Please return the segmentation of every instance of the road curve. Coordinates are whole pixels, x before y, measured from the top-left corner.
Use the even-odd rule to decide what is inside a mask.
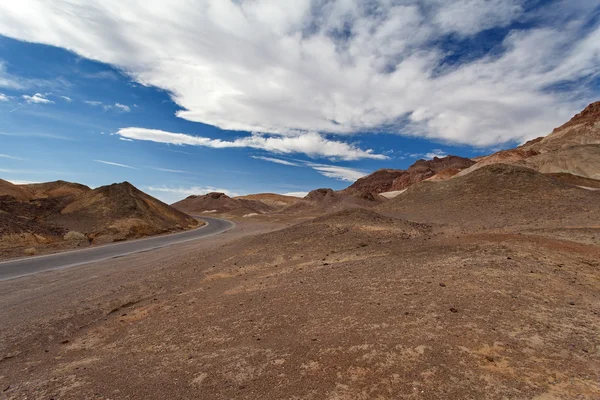
[[[147,251],[219,234],[235,227],[235,223],[222,219],[202,216],[197,218],[203,220],[208,224],[196,229],[172,234],[110,244],[78,250],[0,262],[0,281],[16,278],[41,272],[77,266]]]

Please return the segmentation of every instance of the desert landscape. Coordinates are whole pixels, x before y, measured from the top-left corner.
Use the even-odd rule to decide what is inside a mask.
[[[22,252],[32,247],[42,252],[77,247],[66,236],[78,231],[86,247],[199,227],[203,215],[235,221],[236,227],[205,240],[192,241],[86,265],[0,281],[0,398],[7,399],[420,399],[599,399],[600,391],[600,102],[594,103],[547,136],[477,159],[449,156],[417,161],[406,170],[378,170],[341,190],[315,189],[302,198],[268,193],[232,197],[218,192],[188,197],[169,206],[125,183],[94,189],[67,182],[17,186],[1,180],[0,214],[3,258],[28,257]]]

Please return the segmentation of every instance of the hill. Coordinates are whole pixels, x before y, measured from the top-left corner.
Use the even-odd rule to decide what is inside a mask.
[[[0,187],[4,195],[0,195],[0,255],[7,256],[22,255],[26,247],[63,248],[130,239],[185,229],[199,225],[195,219],[142,192],[127,182],[101,187],[93,190],[83,185],[61,181],[29,185],[16,186],[4,181],[0,181]],[[70,230],[75,232],[70,236],[64,237]]]
[[[279,214],[293,215],[312,216],[321,215],[330,212],[334,212],[352,208],[367,207],[372,207],[380,203],[378,201],[369,199],[348,194],[344,191],[334,191],[328,188],[322,188],[311,191],[299,201],[291,205],[280,210]]]
[[[193,195],[173,204],[173,207],[189,214],[196,215],[204,213],[212,213],[239,217],[252,214],[261,214],[274,210],[272,207],[260,201],[244,198],[238,199],[232,198],[223,193],[212,192],[202,196]]]
[[[436,222],[473,228],[489,228],[515,226],[542,226],[552,224],[559,227],[569,223],[583,225],[600,222],[600,192],[587,190],[569,184],[552,177],[522,166],[502,164],[496,164],[483,167],[467,175],[442,182],[423,182],[411,187],[403,194],[375,208],[375,210],[388,213],[419,222]]]
[[[81,184],[68,182],[60,180],[52,182],[22,185],[20,187],[31,193],[32,198],[62,197],[67,196],[74,198],[83,194],[91,190],[89,187]]]
[[[575,146],[594,144],[600,144],[600,102],[596,102],[589,105],[580,113],[576,115],[569,121],[563,125],[557,128],[548,136],[536,139],[525,144],[521,148],[525,150],[531,150],[540,153],[548,152]]]
[[[462,170],[476,163],[470,159],[456,156],[449,156],[440,158],[435,157],[431,160],[418,160],[406,170],[382,169],[358,180],[347,188],[340,192],[364,198],[371,199],[381,193],[403,190],[414,184],[430,178],[444,170]],[[438,179],[442,178],[441,174]]]
[[[0,179],[0,196],[10,196],[19,200],[24,201],[29,200],[31,196],[29,192],[21,187],[17,185],[15,185],[10,182]]]
[[[100,187],[86,192],[61,210],[60,215],[53,216],[47,220],[72,230],[84,233],[95,239],[99,238],[115,240],[127,239],[169,232],[169,231],[183,229],[197,225],[197,221],[193,218],[146,194],[127,182]]]
[[[289,196],[272,193],[261,193],[257,194],[254,194],[243,196],[234,197],[234,199],[239,200],[246,200],[257,201],[265,204],[275,209],[280,209],[298,202],[302,200],[298,197]]]

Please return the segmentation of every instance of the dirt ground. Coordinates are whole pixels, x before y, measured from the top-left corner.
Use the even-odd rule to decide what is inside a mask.
[[[51,272],[0,283],[0,399],[539,399],[600,399],[600,228],[539,230],[519,233],[508,230],[459,233],[449,227],[411,223],[357,209],[271,232],[282,225],[255,222],[239,223],[237,229],[205,241],[199,241],[83,267]]]

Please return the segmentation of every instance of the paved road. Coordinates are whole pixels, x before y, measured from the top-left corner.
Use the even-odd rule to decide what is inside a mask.
[[[0,262],[0,281],[11,279],[44,271],[66,268],[124,256],[131,254],[143,252],[214,235],[228,230],[234,227],[234,223],[223,219],[204,217],[197,218],[207,222],[207,225],[197,229],[173,234],[117,243],[42,256],[18,259],[12,261]]]

